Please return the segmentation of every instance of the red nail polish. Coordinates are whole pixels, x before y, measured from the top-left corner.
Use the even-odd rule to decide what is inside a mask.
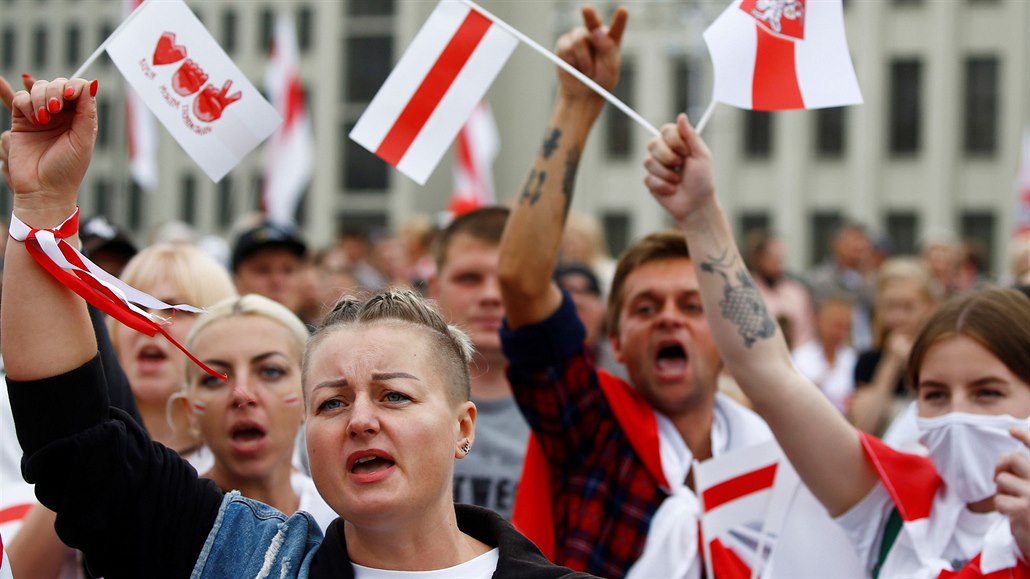
[[[46,108],[41,106],[37,112],[37,117],[41,124],[45,124],[49,122],[50,118],[49,114]]]
[[[71,98],[74,94],[74,88],[70,86],[65,88],[64,94],[64,98],[67,99]]]
[[[94,79],[90,84],[90,96],[95,97],[97,93],[98,87],[98,79]]]
[[[32,78],[30,77],[32,76],[27,73],[22,73],[22,75],[21,75],[23,79],[27,79]]]
[[[50,113],[55,113],[59,112],[60,108],[60,102],[55,97],[51,97],[47,104],[47,108]]]

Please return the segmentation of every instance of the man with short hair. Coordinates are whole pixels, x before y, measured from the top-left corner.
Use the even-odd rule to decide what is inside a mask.
[[[702,308],[699,283],[682,232],[656,232],[633,244],[618,260],[608,303],[606,328],[616,359],[627,367],[629,382],[600,370],[584,345],[585,333],[569,293],[561,290],[552,278],[580,156],[590,130],[604,104],[600,96],[561,70],[559,89],[547,135],[511,215],[501,243],[499,277],[507,319],[501,335],[514,394],[533,431],[513,522],[556,563],[604,577],[702,577],[704,565],[699,547],[700,504],[694,491],[692,463],[772,440],[770,430],[757,415],[715,391],[722,362]],[[585,25],[558,41],[558,55],[609,91],[616,85],[619,71],[619,47],[628,14],[620,7],[606,28],[593,8],[583,8]],[[713,554],[714,575],[723,577],[727,570]],[[754,328],[759,333],[774,333],[776,324]],[[735,556],[722,551],[722,562]]]
[[[300,310],[303,298],[301,285],[306,244],[292,228],[271,222],[263,222],[241,234],[237,239],[232,253],[231,266],[234,282],[240,295],[251,293],[262,295],[278,302],[295,312]]]
[[[476,349],[471,376],[471,398],[477,407],[475,448],[456,464],[454,478],[454,501],[487,507],[507,518],[511,516],[530,430],[513,397],[505,372],[506,362],[500,348],[499,331],[504,313],[497,277],[500,237],[509,213],[508,208],[488,207],[475,210],[458,217],[442,232],[435,248],[437,271],[430,279],[429,290],[448,322],[462,328],[470,337]]]

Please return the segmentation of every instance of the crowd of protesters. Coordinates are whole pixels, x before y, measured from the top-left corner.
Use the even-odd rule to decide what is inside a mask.
[[[510,205],[480,208],[444,220],[417,215],[392,231],[346,231],[328,247],[312,248],[296,228],[246,216],[228,240],[194,237],[184,223],[162,228],[145,248],[101,215],[82,222],[77,236],[85,255],[125,282],[165,302],[207,307],[205,314],[173,313],[169,333],[224,380],[207,373],[161,336],[148,337],[101,315],[38,266],[22,241],[7,243],[2,324],[8,387],[0,396],[0,538],[15,577],[257,576],[460,577],[670,577],[735,576],[746,562],[721,544],[703,549],[694,463],[775,440],[819,506],[799,531],[783,531],[764,570],[764,576],[936,577],[961,570],[996,577],[1030,578],[1030,239],[1015,242],[1010,272],[991,280],[982,247],[943,235],[928,237],[919,255],[893,255],[860,224],[844,223],[835,235],[827,260],[805,272],[787,271],[791,247],[770,231],[731,232],[718,204],[708,148],[683,116],[649,143],[645,185],[678,226],[633,240],[616,261],[596,219],[569,212],[580,156],[605,101],[561,70],[557,95],[524,191],[514,191]],[[54,228],[75,210],[76,192],[91,158],[96,122],[96,85],[79,80],[30,81],[17,94],[0,78],[0,91],[15,121],[0,143],[3,175],[15,193],[15,217],[32,227]],[[617,86],[626,10],[618,9],[606,25],[593,8],[583,8],[584,25],[560,37],[556,53],[608,91]],[[848,552],[812,568],[805,552],[834,549],[838,537]]]

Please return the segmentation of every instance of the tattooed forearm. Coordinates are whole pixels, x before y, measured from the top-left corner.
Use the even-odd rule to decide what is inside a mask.
[[[527,203],[532,206],[536,204],[540,197],[542,192],[542,188],[547,176],[546,171],[539,171],[532,169],[523,190],[518,200],[522,205]]]
[[[543,143],[541,153],[544,159],[548,159],[554,152],[558,148],[562,134],[560,129],[554,128]]]
[[[565,163],[565,167],[562,182],[562,191],[565,197],[565,204],[564,208],[563,219],[567,219],[574,191],[576,176],[580,159],[580,151],[577,147],[569,151]]]
[[[746,347],[750,348],[756,341],[770,338],[775,335],[777,326],[769,314],[758,290],[748,272],[736,258],[728,258],[728,251],[719,256],[708,256],[707,260],[701,263],[702,271],[716,274],[722,277],[725,283],[723,297],[720,303],[720,310],[723,317],[738,326]]]

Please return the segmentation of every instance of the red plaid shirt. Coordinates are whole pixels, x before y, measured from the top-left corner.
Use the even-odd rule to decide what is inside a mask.
[[[604,577],[623,577],[642,553],[653,515],[667,496],[634,449],[599,385],[597,370],[591,357],[584,347],[585,332],[569,296],[565,295],[561,308],[547,320],[512,331],[505,326],[501,332],[503,348],[509,362],[508,375],[519,405],[540,443],[551,467],[555,549],[554,558],[556,563]]]

